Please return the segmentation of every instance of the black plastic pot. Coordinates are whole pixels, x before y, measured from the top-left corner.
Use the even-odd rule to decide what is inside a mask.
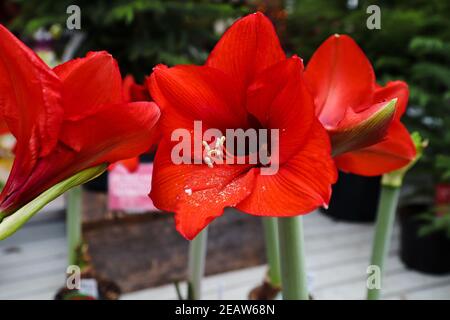
[[[425,236],[419,236],[418,231],[425,222],[417,219],[417,215],[426,211],[427,206],[419,205],[404,207],[400,212],[400,223],[401,227],[400,242],[400,257],[402,261],[408,268],[431,274],[445,274],[450,273],[450,238],[442,231],[437,231]]]
[[[102,192],[106,193],[107,192],[108,178],[108,171],[106,171],[98,177],[84,184],[83,187],[87,190],[95,192]]]
[[[356,222],[371,222],[375,221],[380,189],[380,177],[365,177],[347,173],[339,172],[339,177],[337,182],[333,187],[333,191],[328,210],[323,210],[325,214],[337,220]]]

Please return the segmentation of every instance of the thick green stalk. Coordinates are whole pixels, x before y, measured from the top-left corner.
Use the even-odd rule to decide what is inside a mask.
[[[262,218],[263,222],[265,239],[266,251],[268,266],[268,279],[270,283],[273,287],[281,287],[281,278],[280,263],[279,250],[278,231],[278,227],[277,218],[266,217],[268,218]]]
[[[206,227],[190,242],[189,246],[188,269],[188,299],[193,300],[201,300],[201,281],[205,271],[205,263],[207,244],[207,239],[208,231]]]
[[[382,286],[382,280],[384,269],[384,262],[389,250],[392,231],[395,219],[395,214],[398,202],[401,187],[382,185],[378,210],[373,244],[371,261],[371,265],[379,268],[380,283]],[[368,285],[367,299],[372,300],[380,299],[380,288],[375,287],[370,289]]]
[[[82,193],[81,186],[77,186],[68,191],[67,206],[67,213],[66,224],[67,230],[68,252],[68,261],[69,265],[73,265],[77,264],[77,252],[82,240],[81,219]]]
[[[12,214],[8,215],[1,220],[0,227],[0,241],[15,233],[19,228],[38,212],[47,204],[75,186],[79,185],[97,177],[106,170],[107,166],[105,163],[96,167],[86,169],[63,181],[58,183],[44,192],[34,199],[16,211]],[[0,213],[1,218],[3,213]]]
[[[307,280],[305,266],[304,244],[302,219],[301,215],[296,217],[280,218],[278,220],[279,239],[280,251],[280,260],[282,280],[282,292],[284,300],[308,300],[309,296],[307,286]]]
[[[414,132],[411,136],[413,142],[416,150],[416,155],[409,163],[402,168],[384,174],[381,181],[381,193],[379,201],[371,259],[371,267],[379,267],[373,271],[377,272],[371,275],[366,284],[368,289],[367,296],[368,300],[374,300],[379,299],[382,285],[382,281],[384,270],[384,262],[389,250],[391,236],[400,192],[403,182],[404,176],[421,157],[429,142],[423,139],[418,132]],[[375,280],[374,283],[369,283],[371,280]],[[380,278],[376,280],[377,275]]]

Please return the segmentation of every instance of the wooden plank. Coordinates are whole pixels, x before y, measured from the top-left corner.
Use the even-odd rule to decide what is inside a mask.
[[[403,294],[395,297],[400,299],[417,300],[450,300],[450,281],[444,281],[440,284],[438,286],[434,286],[415,291]]]
[[[161,218],[124,224],[119,221],[100,227],[85,230],[84,236],[88,244],[94,267],[100,273],[117,282],[124,292],[133,291],[185,279],[187,263],[188,242],[177,233],[174,227],[173,219],[170,215],[169,218]],[[209,229],[208,254],[208,259],[206,263],[206,274],[215,274],[230,270],[234,270],[264,263],[265,259],[261,220],[255,217],[234,212],[227,210],[226,214],[212,223]],[[123,261],[127,261],[126,265]]]
[[[6,270],[9,268],[13,268],[16,266],[26,264],[32,264],[37,262],[41,260],[50,260],[56,258],[66,258],[67,254],[67,249],[65,245],[61,244],[56,244],[53,246],[37,246],[36,250],[26,248],[23,253],[21,252],[13,253],[5,257],[0,260],[0,270]],[[46,244],[52,243],[53,241],[49,242],[45,241]],[[65,241],[65,238],[58,241]]]
[[[448,284],[450,283],[450,275],[444,276],[436,276],[425,274],[415,271],[409,270],[405,270],[404,272],[387,276],[385,279],[385,287],[383,292],[383,296],[390,297],[388,296],[399,295],[405,293],[409,293],[422,290],[433,287]]]
[[[32,242],[17,244],[19,245],[6,245],[4,246],[0,245],[0,263],[9,259],[13,259],[17,257],[25,256],[29,257],[35,254],[40,255],[41,251],[46,252],[50,251],[49,249],[53,250],[58,249],[65,249],[67,245],[66,244],[66,238],[54,238],[50,239]]]
[[[411,291],[418,290],[424,287],[437,285],[450,280],[450,276],[444,277],[435,277],[418,273],[414,271],[409,271],[403,269],[398,272],[394,272],[391,274],[387,274],[384,278],[382,292],[382,298],[387,298],[390,296],[398,296],[407,291]],[[365,299],[366,289],[365,284],[358,281],[353,281],[345,284],[334,285],[325,287],[321,290],[314,291],[314,295],[319,299]]]
[[[55,221],[53,222],[41,223],[33,225],[29,225],[25,224],[25,226],[14,234],[8,238],[0,242],[0,247],[11,246],[16,246],[23,243],[29,243],[38,241],[65,237],[65,221]]]
[[[37,278],[30,278],[24,281],[13,283],[7,284],[2,287],[0,293],[0,299],[12,300],[13,299],[21,299],[21,297],[27,295],[40,294],[50,292],[56,293],[59,288],[65,284],[65,273],[56,272],[55,273],[44,276]]]
[[[52,274],[58,272],[64,274],[67,266],[67,262],[66,255],[58,256],[51,259],[45,259],[39,260],[33,263],[16,265],[12,268],[4,269],[3,268],[0,274],[0,292],[3,286],[10,283],[18,283],[22,281],[28,281],[29,278],[37,278],[48,274]]]

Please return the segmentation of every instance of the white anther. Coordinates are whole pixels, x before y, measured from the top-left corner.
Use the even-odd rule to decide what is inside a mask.
[[[204,162],[207,164],[209,168],[213,168],[213,164],[212,160],[209,156],[205,156],[204,158]]]
[[[203,146],[205,147],[205,151],[208,153],[211,149],[209,145],[206,141],[202,141]]]
[[[204,162],[209,166],[207,167],[213,168],[214,158],[218,158],[222,157],[223,153],[222,149],[225,141],[225,136],[221,136],[223,137],[217,139],[215,145],[213,149],[211,149],[211,147],[206,141],[202,141],[202,143],[205,148],[206,155],[204,157]]]

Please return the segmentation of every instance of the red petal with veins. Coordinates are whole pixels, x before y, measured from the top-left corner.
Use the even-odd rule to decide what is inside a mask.
[[[279,130],[279,162],[282,163],[288,159],[299,150],[304,142],[308,137],[314,117],[314,104],[312,98],[307,90],[302,76],[303,66],[301,60],[297,57],[293,57],[276,64],[266,70],[257,77],[248,90],[247,104],[247,108],[249,112],[255,115],[264,128]]]
[[[278,172],[274,175],[257,175],[254,187],[253,192],[236,207],[243,211],[254,215],[269,216],[292,216],[309,213],[318,207],[328,205],[331,194],[331,184],[335,183],[337,178],[337,174],[335,166],[330,154],[330,146],[327,133],[318,121],[315,120],[310,131],[310,136],[300,150],[285,163],[281,165]]]
[[[413,160],[416,154],[415,148],[408,131],[400,122],[397,121],[392,124],[384,141],[369,147],[356,151],[343,154],[335,158],[336,164],[339,169],[343,171],[366,176],[377,176],[403,167]]]
[[[164,119],[162,123],[169,133],[178,128],[192,128],[194,120],[201,120],[204,126],[219,129],[241,127],[246,125],[246,113],[243,104],[243,97],[238,94],[231,78],[219,70],[203,66],[178,66],[169,68],[157,66],[151,76],[149,84],[152,96],[155,101],[162,109]]]
[[[61,105],[61,82],[51,69],[30,49],[21,42],[4,27],[0,24],[0,113],[10,131],[17,140],[15,151],[16,158],[10,175],[15,177],[15,180],[9,179],[4,189],[10,189],[22,185],[29,175],[39,157],[48,155],[55,146],[60,129],[63,111]]]
[[[344,118],[347,108],[353,108],[355,112],[361,111],[360,108],[365,107],[372,101],[375,84],[375,76],[371,65],[366,56],[354,41],[349,37],[345,35],[333,35],[324,42],[316,51],[307,65],[305,73],[305,77],[315,99],[316,109],[316,114],[319,118],[321,122],[327,129],[334,127]]]
[[[402,81],[392,81],[387,83],[384,87],[380,87],[375,90],[374,98],[372,103],[380,103],[385,101],[389,101],[395,98],[399,99],[398,100],[396,106],[396,110],[394,118],[399,120],[406,110],[407,105],[408,101],[409,93],[408,87],[406,83]]]
[[[2,211],[6,212],[15,210],[21,204],[29,202],[41,193],[57,183],[84,169],[104,163],[110,163],[131,157],[137,156],[147,151],[151,144],[151,138],[153,127],[159,116],[159,110],[154,103],[146,102],[114,105],[106,105],[97,112],[78,121],[68,121],[64,123],[60,141],[53,152],[46,157],[40,159],[26,183],[19,188],[12,190],[11,195],[2,201]]]
[[[219,69],[231,76],[236,83],[243,89],[254,79],[256,75],[268,67],[285,59],[286,56],[282,49],[274,28],[269,19],[259,12],[247,16],[238,20],[226,31],[209,56],[205,65]]]
[[[251,192],[253,184],[255,172],[249,165],[215,165],[212,169],[205,165],[186,164],[174,165],[170,157],[171,149],[170,144],[162,142],[158,148],[154,163],[154,173],[152,179],[152,189],[150,196],[156,206],[160,209],[176,213],[175,218],[177,230],[186,238],[191,240],[209,223],[218,216],[222,215],[224,207],[236,205]]]
[[[114,104],[122,102],[122,81],[119,69],[116,61],[111,55],[105,52],[91,52],[84,58],[80,58],[61,65],[53,69],[58,76],[59,76],[63,83],[64,110],[65,112],[64,118],[70,120],[77,120],[94,113],[105,104]]]

